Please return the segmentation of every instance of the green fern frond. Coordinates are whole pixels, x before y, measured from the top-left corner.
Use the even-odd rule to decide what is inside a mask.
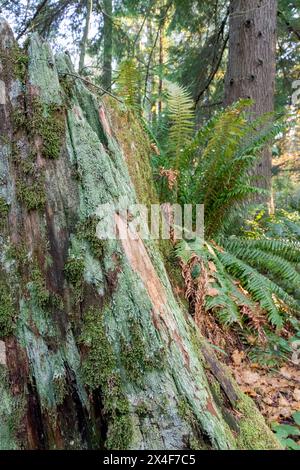
[[[288,240],[289,239],[270,239],[268,238],[250,239],[238,237],[227,240],[223,240],[222,243],[225,247],[231,251],[236,251],[240,249],[247,249],[245,248],[262,250],[266,252],[269,252],[282,258],[293,263],[299,263],[300,259],[300,242]]]
[[[116,81],[118,94],[123,98],[125,104],[130,108],[136,111],[140,111],[140,73],[137,66],[135,59],[126,59],[122,61],[119,69],[119,73],[118,77]]]
[[[272,141],[282,128],[282,123],[272,123],[270,113],[250,122],[247,115],[247,111],[252,102],[248,100],[241,100],[225,110],[217,113],[208,124],[198,131],[193,142],[186,148],[181,158],[179,189],[180,191],[179,198],[182,203],[193,201],[204,205],[205,209],[206,233],[209,238],[218,235],[222,229],[225,221],[231,211],[238,205],[249,199],[254,194],[265,191],[257,188],[251,175],[251,170],[261,157],[261,152],[266,145]]]
[[[206,309],[214,311],[221,324],[224,324],[225,326],[229,326],[235,323],[242,324],[242,321],[238,306],[233,299],[229,296],[227,291],[219,290],[219,295],[212,297],[207,297],[206,302]]]
[[[169,149],[172,155],[172,158],[175,162],[174,168],[179,170],[181,156],[185,147],[190,143],[194,126],[194,103],[192,98],[185,88],[175,83],[168,82],[166,83],[167,93],[167,102],[168,116],[170,121],[169,138],[168,136]]]
[[[246,290],[250,293],[252,298],[261,305],[262,309],[267,311],[269,320],[275,327],[282,327],[284,322],[282,314],[276,303],[276,299],[281,300],[289,311],[295,312],[300,308],[294,298],[289,295],[286,291],[268,278],[260,273],[249,265],[230,253],[226,252],[219,252],[218,256],[224,265],[226,269],[234,278],[238,279]]]
[[[236,256],[267,275],[272,273],[279,283],[286,280],[290,287],[298,288],[300,284],[300,275],[297,271],[294,264],[278,255],[271,252],[256,248],[254,248],[251,242],[249,244],[241,243],[237,240],[233,243],[229,239],[224,245],[227,251],[231,252]]]

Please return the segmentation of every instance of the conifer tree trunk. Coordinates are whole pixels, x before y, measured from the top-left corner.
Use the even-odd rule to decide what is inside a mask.
[[[229,38],[229,54],[225,88],[225,103],[229,105],[241,98],[251,98],[254,102],[252,109],[254,118],[273,111],[274,101],[276,34],[277,0],[231,0],[230,7]],[[257,185],[270,190],[271,182],[271,151],[267,148],[263,153],[262,159],[255,171],[258,176]]]
[[[103,55],[104,53],[103,60],[103,84],[106,89],[109,90],[111,89],[112,73],[112,52],[113,30],[113,26],[112,17],[113,11],[112,4],[112,0],[103,0],[104,14],[104,50]]]
[[[85,25],[82,39],[81,44],[80,52],[79,65],[79,73],[81,72],[84,67],[84,63],[86,51],[86,47],[88,38],[89,31],[91,18],[93,7],[93,0],[87,0],[86,5],[86,12]]]
[[[154,242],[138,240],[99,240],[95,235],[97,220],[94,214],[99,205],[122,197],[131,203],[151,197],[154,193],[151,183],[148,161],[149,144],[138,122],[118,111],[116,101],[111,105],[91,93],[79,80],[72,77],[73,69],[68,56],[64,54],[54,59],[48,45],[32,34],[27,51],[18,49],[8,24],[0,20],[0,217],[0,449],[192,449],[276,448],[280,446],[252,401],[243,395],[226,370],[217,360],[204,339],[198,335],[192,320],[175,298],[158,248]],[[118,218],[119,228],[124,223]]]

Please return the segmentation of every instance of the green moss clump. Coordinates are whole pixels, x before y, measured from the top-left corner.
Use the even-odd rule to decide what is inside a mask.
[[[4,198],[0,197],[0,228],[2,227],[6,219],[9,212],[9,206],[5,200]]]
[[[18,176],[16,187],[17,191],[17,198],[26,206],[28,210],[42,210],[46,203],[46,198],[44,186],[45,180],[45,176],[43,170],[37,167],[35,163],[37,155],[35,151],[26,156],[26,158],[22,159],[16,150],[14,157],[14,164],[17,166]]]
[[[237,404],[236,409],[242,413],[243,415],[239,422],[239,426],[240,428],[237,440],[237,445],[238,449],[255,450],[272,450],[281,449],[281,445],[277,440],[275,436],[266,424],[264,419],[257,409],[253,401],[248,397],[244,395],[242,396]]]
[[[77,228],[77,234],[78,238],[86,240],[89,244],[92,253],[97,259],[101,259],[103,255],[103,247],[104,241],[99,239],[96,235],[96,232],[98,221],[97,217],[88,217],[87,219],[79,224]]]
[[[16,159],[15,158],[15,162],[18,167],[22,173],[26,176],[32,176],[36,177],[38,176],[37,169],[35,165],[36,158],[37,156],[36,152],[32,152],[32,153],[28,155],[26,159],[20,159],[18,155]]]
[[[149,209],[151,204],[159,203],[159,199],[153,184],[153,177],[150,164],[151,146],[148,135],[145,132],[139,119],[135,114],[130,112],[122,113],[121,107],[108,97],[107,99],[110,105],[110,115],[112,120],[112,124],[122,148],[126,160],[129,173],[135,188],[138,200],[141,204],[145,204]]]
[[[138,404],[135,410],[136,414],[140,417],[142,418],[148,416],[150,413],[150,411],[146,403],[144,402],[142,402]]]
[[[181,398],[178,402],[178,410],[179,416],[183,419],[185,419],[190,416],[191,409],[186,399]]]
[[[129,378],[134,382],[141,383],[141,379],[145,371],[150,371],[154,369],[160,369],[163,367],[164,359],[163,351],[159,350],[157,351],[151,356],[147,350],[143,337],[144,337],[142,329],[139,323],[132,319],[129,322],[130,344],[122,337],[120,341],[121,355],[122,364],[126,370]]]
[[[65,397],[66,397],[68,392],[67,387],[66,380],[64,376],[58,376],[53,378],[53,384],[55,399],[56,405],[61,405],[64,401]]]
[[[85,266],[84,259],[82,258],[73,257],[69,257],[64,267],[64,272],[67,280],[74,286],[79,287],[82,285],[84,273]]]
[[[1,60],[3,63],[3,70],[6,71],[6,77],[9,81],[12,78],[20,80],[22,84],[25,84],[27,72],[28,60],[28,56],[24,46],[23,50],[20,46],[16,43],[12,47],[5,49],[1,49]]]
[[[42,308],[46,307],[49,303],[50,299],[50,292],[46,289],[44,280],[41,272],[37,266],[34,266],[32,270],[31,279],[31,287],[36,303]]]
[[[25,83],[27,71],[28,64],[29,60],[27,52],[23,49],[21,48],[17,45],[16,45],[12,48],[11,55],[11,59],[13,64],[13,68],[14,76],[19,79],[22,83]]]
[[[9,206],[5,200],[3,199],[5,198],[0,197],[0,215],[2,216],[6,216],[8,214],[9,210]]]
[[[63,302],[62,298],[53,292],[51,292],[47,289],[44,278],[36,262],[31,263],[31,269],[30,291],[31,296],[33,296],[35,302],[41,309],[46,310],[52,308],[63,309]]]
[[[12,115],[12,122],[15,133],[16,132],[21,129],[25,129],[26,131],[28,123],[24,112],[20,109],[17,108],[13,110]]]
[[[51,159],[56,159],[60,156],[63,139],[65,132],[65,113],[63,107],[54,104],[44,105],[36,98],[32,101],[32,118],[30,124],[30,134],[40,136],[42,140],[42,154],[44,158]]]
[[[48,117],[43,121],[41,128],[41,135],[43,142],[43,146],[42,151],[44,158],[53,159],[59,158],[61,150],[62,145],[62,141],[65,130],[65,117],[63,112],[60,107],[54,107],[48,109],[49,113]]]
[[[121,415],[114,419],[109,429],[106,442],[106,448],[108,449],[119,450],[126,449],[131,441],[132,433],[132,425],[127,415]]]
[[[40,210],[44,209],[46,202],[46,197],[44,189],[44,178],[39,178],[41,179],[36,179],[30,183],[26,184],[23,180],[19,179],[17,182],[17,198],[26,206],[29,211],[34,210]]]
[[[82,334],[79,341],[88,348],[88,352],[83,362],[83,366],[82,371],[85,384],[92,390],[100,389],[103,397],[103,412],[108,424],[108,430],[105,447],[109,449],[125,449],[129,446],[132,436],[133,430],[129,410],[129,404],[127,399],[122,390],[120,378],[117,367],[116,357],[112,347],[108,339],[103,320],[103,315],[101,311],[95,307],[91,307],[84,315],[84,325]]]
[[[63,90],[65,95],[65,99],[66,105],[69,105],[73,95],[73,92],[75,80],[74,78],[68,75],[62,75],[64,76],[60,76],[59,81],[61,86]]]
[[[7,259],[16,261],[17,268],[20,274],[23,270],[28,263],[28,252],[26,247],[25,244],[21,244],[15,245],[11,244],[8,249],[6,253]]]
[[[13,302],[13,298],[8,285],[1,275],[0,282],[0,338],[6,337],[13,333],[14,327],[14,320],[15,310]]]

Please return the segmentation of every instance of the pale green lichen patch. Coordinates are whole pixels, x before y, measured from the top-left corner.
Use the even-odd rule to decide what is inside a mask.
[[[209,436],[203,436],[201,428],[199,425],[199,422],[187,400],[185,398],[181,398],[178,402],[178,409],[179,415],[182,419],[188,423],[191,429],[191,433],[188,438],[189,442],[189,448],[195,450],[207,450],[212,448],[212,444],[208,437]]]
[[[30,38],[28,48],[28,54],[29,58],[28,65],[28,71],[29,83],[34,87],[39,90],[40,96],[43,103],[55,103],[59,105],[62,104],[58,75],[55,65],[55,61],[50,46],[41,39],[37,34],[33,33]]]
[[[20,306],[20,314],[17,335],[21,345],[25,349],[27,353],[31,374],[34,378],[42,409],[55,420],[57,409],[63,402],[66,396],[70,391],[67,385],[67,380],[66,363],[72,372],[74,379],[73,384],[84,407],[89,408],[88,400],[80,375],[80,360],[77,347],[71,331],[68,331],[65,339],[61,338],[56,325],[47,314],[36,305],[34,299],[26,301],[23,299]],[[76,430],[74,432],[76,436]]]

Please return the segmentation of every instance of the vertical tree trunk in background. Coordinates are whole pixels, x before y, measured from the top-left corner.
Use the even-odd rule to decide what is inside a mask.
[[[80,81],[70,76],[74,71],[67,54],[54,58],[49,47],[34,34],[30,39],[27,53],[18,49],[9,26],[0,18],[0,395],[0,449],[196,449],[274,449],[280,446],[250,398],[243,395],[225,367],[218,362],[207,343],[197,332],[193,320],[175,298],[158,246],[152,239],[99,240],[96,236],[97,210],[101,204],[116,203],[121,199],[129,204],[155,199],[149,164],[150,146],[139,122],[118,109],[116,101],[112,106],[93,94]],[[121,215],[114,216],[120,230],[125,226]]]
[[[155,52],[153,52],[150,58],[150,54],[153,47],[154,40],[153,27],[153,22],[152,18],[147,18],[147,41],[146,45],[149,52],[149,56],[147,58],[149,64],[148,69],[149,67],[148,74],[148,78],[145,84],[145,90],[143,100],[144,98],[144,104],[146,108],[148,117],[148,121],[153,124],[156,118],[155,99],[152,97],[155,93],[155,83],[153,71],[152,69],[154,61],[153,54],[154,56]]]
[[[164,39],[165,23],[165,19],[161,21],[161,26],[159,32],[159,74],[160,72],[158,87],[158,118],[159,120],[162,112],[162,104],[163,82],[163,75],[164,53]],[[160,15],[163,16],[164,14],[164,0],[161,0],[160,5]]]
[[[241,98],[250,98],[255,102],[252,108],[254,117],[273,111],[274,103],[276,34],[277,0],[231,0],[230,7],[229,34],[229,55],[225,86],[225,104],[229,105]],[[268,189],[271,187],[271,151],[267,148],[263,153],[262,159],[255,170],[258,186]]]
[[[160,117],[162,110],[162,102],[163,82],[162,75],[163,71],[164,57],[164,24],[163,24],[160,30],[159,37],[159,61],[160,73],[158,89],[158,116]]]
[[[109,90],[111,89],[112,75],[112,53],[113,31],[112,13],[113,14],[112,0],[104,0],[103,3],[104,27],[104,35],[103,68],[103,76],[102,74],[103,85],[105,89]]]
[[[86,47],[88,38],[90,24],[93,7],[93,0],[87,0],[86,5],[86,15],[85,26],[82,39],[80,52],[79,67],[79,73],[81,72],[84,67],[84,63],[86,51]]]

